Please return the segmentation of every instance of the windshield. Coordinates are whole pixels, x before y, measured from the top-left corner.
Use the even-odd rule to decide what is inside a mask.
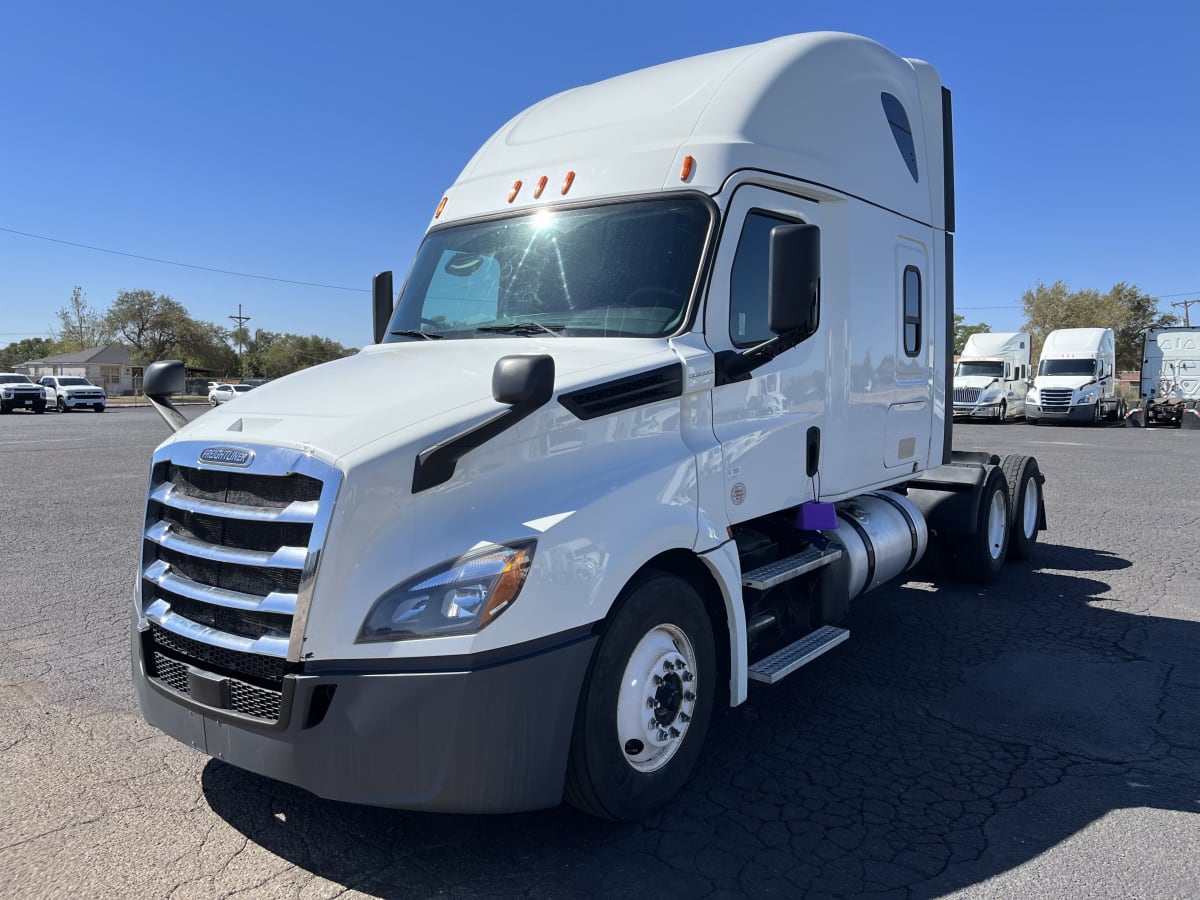
[[[1038,375],[1094,376],[1095,372],[1095,360],[1080,357],[1079,359],[1044,359],[1039,362]]]
[[[1003,362],[997,361],[965,361],[960,361],[955,374],[960,377],[973,376],[999,377],[1003,375]]]
[[[390,323],[387,341],[437,338],[470,338],[506,334],[658,337],[675,333],[684,322],[713,216],[700,198],[674,197],[668,200],[640,201],[579,209],[539,212],[506,219],[451,227],[430,233],[423,242]]]
[[[59,384],[62,386],[90,386],[90,382],[86,379],[81,377],[64,377],[59,379]]]
[[[24,384],[28,384],[32,383],[28,377],[23,375],[9,374],[0,375],[0,383]]]

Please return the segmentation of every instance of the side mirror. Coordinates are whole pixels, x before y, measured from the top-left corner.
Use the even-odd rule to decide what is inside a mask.
[[[497,402],[512,406],[532,404],[536,407],[548,401],[553,394],[555,370],[553,358],[547,355],[530,356],[515,355],[503,357],[497,361],[492,377],[492,394]]]
[[[382,343],[386,335],[387,326],[394,308],[393,280],[391,271],[383,271],[374,276],[372,287],[373,303],[374,337],[374,343]]]
[[[768,325],[776,335],[796,333],[803,339],[816,331],[819,321],[821,267],[820,262],[820,230],[816,225],[780,225],[771,230],[769,242],[769,270]]]
[[[143,391],[155,409],[173,431],[178,431],[187,424],[187,419],[170,401],[171,395],[184,392],[186,385],[186,366],[181,360],[161,360],[153,363],[146,368],[143,377]]]

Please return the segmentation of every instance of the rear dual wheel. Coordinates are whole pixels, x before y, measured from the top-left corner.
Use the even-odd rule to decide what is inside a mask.
[[[1026,456],[1013,454],[1002,459],[1001,468],[1007,481],[1012,508],[1012,525],[1007,552],[1007,558],[1017,560],[1028,558],[1037,539],[1043,522],[1041,488],[1043,481],[1036,459]]]
[[[595,651],[580,700],[571,745],[565,791],[567,801],[588,814],[619,821],[635,821],[662,806],[683,787],[695,768],[712,714],[717,681],[716,656],[712,626],[701,597],[686,580],[664,571],[646,570],[625,589]]]
[[[1007,555],[1011,528],[1009,491],[1006,477],[999,467],[988,466],[976,514],[974,533],[948,535],[948,542],[956,576],[980,583],[990,582],[999,572]]]

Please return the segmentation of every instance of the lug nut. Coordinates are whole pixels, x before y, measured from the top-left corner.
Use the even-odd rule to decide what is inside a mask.
[[[689,691],[685,691],[683,695],[685,701],[690,702],[696,700],[695,694]]]
[[[672,726],[669,730],[671,738],[677,738],[681,736],[681,732]]]
[[[684,682],[690,682],[694,680],[694,677],[690,671],[684,671],[681,677]]]
[[[679,720],[684,723],[687,723],[691,721],[690,717],[687,713],[680,712],[678,716]]]
[[[657,706],[657,701],[653,698],[647,698],[646,705],[647,709],[655,709]]]
[[[671,661],[667,661],[663,663],[663,669],[666,671],[674,671],[675,666]]]

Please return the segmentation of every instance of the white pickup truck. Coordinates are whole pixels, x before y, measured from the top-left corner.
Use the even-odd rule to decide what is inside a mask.
[[[107,400],[105,391],[101,387],[94,385],[84,377],[76,376],[46,376],[39,380],[41,385],[45,390],[47,405],[55,407],[60,413],[82,408],[90,408],[99,413],[105,411]]]
[[[17,373],[0,373],[0,413],[6,413],[19,408],[27,408],[38,414],[44,413],[47,401],[44,392],[25,375]]]

